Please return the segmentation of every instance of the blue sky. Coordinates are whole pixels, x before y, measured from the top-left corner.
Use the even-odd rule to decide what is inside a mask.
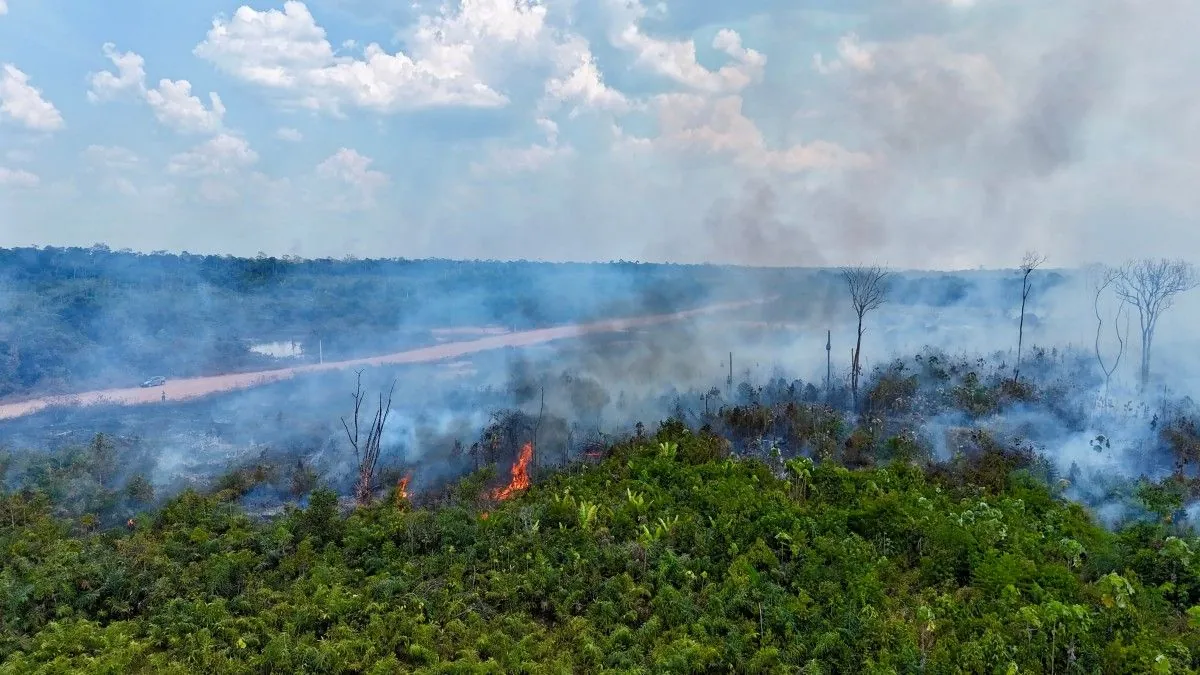
[[[691,0],[469,0],[447,4],[328,0],[286,3],[0,0],[0,245],[87,245],[229,253],[586,260],[633,259],[769,264],[839,264],[868,261],[918,268],[1009,266],[1034,247],[1062,265],[1140,255],[1188,255],[1199,246],[1200,47],[1188,27],[1200,25],[1198,3],[1181,0]]]

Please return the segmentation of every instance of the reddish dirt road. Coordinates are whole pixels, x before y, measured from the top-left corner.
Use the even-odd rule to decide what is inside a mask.
[[[570,325],[490,336],[474,340],[444,343],[385,355],[272,370],[171,380],[161,387],[112,389],[45,397],[0,405],[0,419],[10,419],[32,414],[51,406],[108,404],[131,405],[158,402],[164,391],[169,401],[178,401],[262,385],[292,378],[299,374],[342,369],[359,366],[433,362],[460,357],[468,354],[510,347],[523,347],[590,334],[622,331],[765,303],[767,299],[720,304],[669,314],[606,320],[592,323]]]

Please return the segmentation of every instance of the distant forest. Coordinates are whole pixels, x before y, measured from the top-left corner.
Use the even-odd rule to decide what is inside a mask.
[[[318,340],[326,359],[342,359],[427,345],[431,328],[497,325],[513,330],[631,315],[675,311],[726,300],[780,295],[773,319],[801,317],[814,302],[838,303],[841,289],[836,270],[768,269],[620,262],[605,264],[387,259],[383,260],[277,258],[134,252],[97,245],[86,248],[0,248],[0,400],[100,387],[132,386],[149,376],[184,377],[272,367],[276,360],[250,350],[254,342],[297,341],[314,360]],[[1018,282],[996,272],[960,274],[905,274],[896,279],[895,299],[939,305],[968,301],[977,286],[1001,278],[1003,284]]]

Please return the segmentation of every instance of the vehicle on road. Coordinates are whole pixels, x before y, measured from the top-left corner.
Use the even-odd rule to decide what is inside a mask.
[[[158,386],[165,384],[166,378],[162,376],[156,376],[150,378],[139,385],[143,388],[148,388]]]

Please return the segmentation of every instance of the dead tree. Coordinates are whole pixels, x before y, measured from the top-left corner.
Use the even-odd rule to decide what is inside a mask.
[[[1101,336],[1104,320],[1104,316],[1101,309],[1101,296],[1116,283],[1120,275],[1119,270],[1104,266],[1099,266],[1094,270],[1090,285],[1093,292],[1093,305],[1097,323],[1094,347],[1098,363],[1105,376],[1105,397],[1108,394],[1111,378],[1121,362],[1127,344],[1129,328],[1129,315],[1126,309],[1128,303],[1124,299],[1120,299],[1113,321],[1113,328],[1117,343],[1116,354],[1111,364],[1106,364],[1101,349]],[[1125,320],[1124,336],[1121,331],[1120,323],[1123,313]]]
[[[360,438],[360,414],[365,395],[362,389],[361,378],[362,370],[357,372],[357,385],[353,395],[354,405],[352,426],[343,417],[341,420],[358,462],[357,476],[354,487],[354,497],[358,506],[366,506],[371,503],[376,485],[377,466],[381,451],[382,436],[390,411],[395,384],[394,380],[386,400],[380,393],[378,407],[365,440]]]
[[[1023,328],[1027,301],[1032,289],[1032,284],[1030,279],[1032,272],[1042,265],[1046,261],[1046,257],[1032,251],[1026,253],[1020,265],[1020,270],[1022,274],[1022,284],[1017,357],[1014,372],[1013,383],[1018,382],[1021,362],[1023,343]]]
[[[538,415],[532,431],[531,446],[534,450],[532,462],[535,475],[539,466],[538,463],[539,456],[537,452],[538,444],[538,434],[542,424],[545,408],[545,387],[543,383],[540,387],[540,406]]]
[[[1139,371],[1139,385],[1143,391],[1149,382],[1151,349],[1158,321],[1164,311],[1170,308],[1176,295],[1194,288],[1200,283],[1194,266],[1182,260],[1160,259],[1147,259],[1129,261],[1120,269],[1115,284],[1115,293],[1138,311],[1141,337],[1141,357]]]
[[[880,307],[887,300],[889,273],[883,268],[878,266],[860,267],[845,268],[842,273],[850,294],[852,307],[857,317],[857,333],[856,344],[852,354],[851,387],[855,409],[858,405],[858,387],[861,371],[861,345],[864,332],[863,322],[865,314]]]

